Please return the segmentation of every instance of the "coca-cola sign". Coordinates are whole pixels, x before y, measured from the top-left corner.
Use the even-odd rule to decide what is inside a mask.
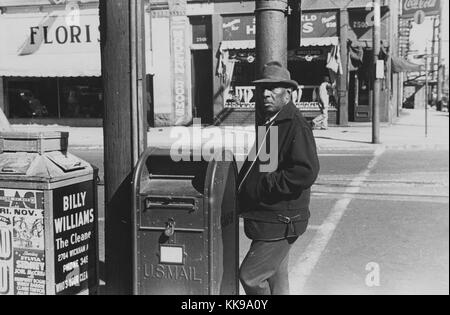
[[[426,15],[435,15],[439,14],[440,8],[440,0],[403,0],[403,16],[406,17],[413,17],[416,13],[416,12],[420,10],[426,13]]]

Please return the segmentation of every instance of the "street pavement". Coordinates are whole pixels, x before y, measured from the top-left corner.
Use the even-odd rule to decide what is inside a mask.
[[[311,206],[312,216],[310,228],[292,250],[290,272],[293,294],[363,294],[367,295],[390,294],[449,294],[448,276],[449,272],[449,175],[448,150],[399,150],[383,148],[370,152],[341,151],[341,155],[321,155],[322,172],[313,190]]]
[[[324,150],[320,152],[321,171],[318,180],[312,190],[311,211],[312,215],[309,228],[295,245],[291,253],[290,267],[292,294],[449,294],[449,153],[448,149],[381,149],[363,150]],[[102,184],[99,188],[100,246],[100,260],[104,264],[104,188]],[[102,152],[76,151],[75,154],[89,161],[100,163]],[[245,237],[241,221],[240,232],[240,259],[242,262],[251,242]],[[374,267],[379,276],[370,281],[369,273]]]
[[[321,172],[312,192],[311,210],[312,214],[309,229],[294,246],[291,253],[290,266],[291,294],[360,294],[369,295],[392,294],[449,294],[449,166],[448,113],[430,111],[429,130],[426,139],[423,111],[406,109],[394,125],[381,124],[381,145],[371,145],[371,124],[353,124],[347,127],[337,127],[324,131],[315,131],[321,163]],[[103,148],[99,137],[95,138],[93,130],[78,130],[71,134],[71,152],[93,164],[100,167],[100,175],[103,180]],[[104,263],[104,182],[99,187],[100,261]],[[159,146],[167,146],[168,129],[150,129],[149,142]],[[242,128],[227,131],[238,135],[233,142],[251,142],[252,132]],[[240,260],[244,258],[250,242],[245,236],[241,222],[240,231]]]

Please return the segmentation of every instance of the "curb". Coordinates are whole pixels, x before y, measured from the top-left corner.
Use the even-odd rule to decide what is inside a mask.
[[[70,146],[70,143],[68,148],[69,152],[72,150],[103,150],[104,146],[96,145],[98,146],[86,146],[78,145]]]
[[[385,145],[386,150],[399,150],[412,151],[423,150],[438,151],[442,151],[449,150],[449,144],[406,144],[402,145],[401,144],[397,145]]]
[[[450,144],[367,144],[362,146],[335,146],[317,145],[318,152],[319,151],[372,151],[381,148],[388,150],[395,150],[416,151],[420,150],[441,151],[450,150]],[[78,145],[70,146],[69,144],[69,150],[103,150],[104,147],[100,145],[92,146],[86,146]]]
[[[423,150],[438,151],[442,151],[449,150],[450,148],[449,144],[399,144],[367,144],[367,146],[357,146],[353,147],[337,146],[324,146],[318,145],[317,147],[319,151],[340,151],[344,150],[349,151],[360,151],[375,150],[381,148],[388,150],[393,150],[416,151]]]

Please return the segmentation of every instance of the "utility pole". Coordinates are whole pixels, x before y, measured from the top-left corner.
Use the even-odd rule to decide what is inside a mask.
[[[104,100],[105,113],[104,122],[105,209],[105,254],[106,294],[127,295],[132,294],[132,277],[133,273],[132,250],[132,227],[131,223],[132,205],[132,189],[131,182],[134,168],[147,145],[144,109],[146,95],[145,90],[145,80],[144,5],[144,0],[100,0],[101,53],[102,59],[102,75],[105,95]]]
[[[271,61],[277,61],[281,62],[283,66],[287,67],[287,46],[288,0],[257,0],[255,12],[256,18],[256,26],[257,30],[256,35],[257,72],[258,79],[262,74],[263,68],[265,64]]]
[[[380,144],[380,104],[381,96],[380,98],[381,88],[381,80],[377,74],[378,64],[378,60],[381,48],[381,0],[374,0],[373,4],[374,8],[373,44],[373,55],[374,83],[373,94],[372,117],[372,144]]]
[[[425,57],[424,55],[425,63],[425,137],[428,137],[428,109],[429,93],[428,89],[429,83],[429,66],[428,58],[430,57],[428,54],[428,47],[426,47],[425,52]]]
[[[257,58],[256,63],[256,76],[258,80],[262,75],[264,65],[272,61],[279,61],[283,66],[287,67],[288,33],[288,15],[289,11],[288,0],[257,0],[256,3],[255,13],[256,19],[256,54]],[[261,100],[257,100],[256,109],[256,120],[257,126],[263,124],[259,117],[258,110],[260,104],[257,103]]]
[[[443,12],[443,8],[444,4],[442,3],[440,4],[439,17],[438,46],[438,62],[437,85],[437,101],[438,103],[442,101],[443,88],[443,84],[445,73],[445,71],[441,71],[444,69],[444,63],[442,59],[443,53],[443,18],[444,20]],[[441,109],[442,107],[442,102],[441,104]]]
[[[437,41],[436,39],[438,24],[438,20],[436,15],[433,19],[433,31],[432,38],[431,55],[436,56],[436,45]],[[437,64],[436,62],[436,58],[434,57],[432,57],[430,63],[430,64],[431,79],[434,81],[435,77],[437,82],[437,73],[434,72],[435,69],[439,62]]]

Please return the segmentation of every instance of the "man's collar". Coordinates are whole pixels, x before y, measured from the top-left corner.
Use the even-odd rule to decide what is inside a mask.
[[[275,124],[279,123],[286,120],[292,120],[295,114],[298,110],[296,106],[295,106],[293,102],[290,102],[284,106],[281,110],[274,118]]]
[[[281,111],[277,113],[267,120],[265,123],[266,126],[272,124],[278,116],[279,115]]]

